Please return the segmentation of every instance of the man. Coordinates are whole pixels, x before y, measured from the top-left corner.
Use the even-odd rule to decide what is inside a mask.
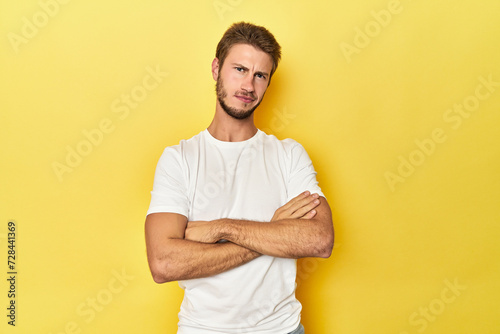
[[[271,334],[304,333],[300,320],[301,305],[295,297],[296,259],[303,257],[329,257],[333,247],[333,227],[330,208],[319,187],[311,161],[301,145],[290,139],[280,140],[257,129],[254,124],[253,113],[260,103],[281,57],[280,47],[271,33],[263,27],[241,22],[233,25],[227,30],[218,45],[212,65],[212,74],[216,83],[217,101],[214,119],[208,128],[190,139],[181,141],[179,145],[166,148],[160,159],[156,170],[151,202],[145,224],[146,241],[149,264],[154,281],[160,283],[177,280],[185,292],[179,315],[178,334],[210,334],[233,333]]]

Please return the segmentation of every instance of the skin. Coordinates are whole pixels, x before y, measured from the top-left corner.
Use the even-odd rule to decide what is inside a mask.
[[[212,63],[212,76],[216,82],[220,77],[227,95],[224,99],[226,105],[243,111],[247,111],[257,106],[261,101],[267,89],[270,77],[270,73],[272,68],[272,58],[267,54],[254,48],[253,46],[242,44],[237,44],[230,49],[222,67],[220,67],[219,59],[215,58]],[[256,134],[257,128],[254,124],[253,112],[249,117],[240,120],[232,117],[224,111],[218,99],[217,100],[214,118],[208,128],[211,135],[220,140],[234,142],[247,140]],[[251,94],[256,98],[251,102],[241,101],[238,97],[242,95],[242,93]]]
[[[328,206],[325,199],[317,194],[311,194],[305,192],[292,200],[276,211],[274,216],[270,223],[250,221],[246,220],[220,219],[209,221],[195,221],[189,222],[184,237],[189,240],[206,243],[214,243],[222,239],[229,241],[262,254],[278,257],[292,258],[311,257],[329,257],[331,253],[330,242],[332,246],[334,241],[329,239],[330,233],[321,234],[327,232],[334,231],[330,229],[331,213],[327,210],[322,210]],[[321,204],[320,208],[312,210]]]
[[[330,208],[325,198],[305,191],[276,210],[270,222],[260,222],[244,220],[220,219],[209,221],[188,221],[185,216],[173,213],[156,213],[146,216],[145,231],[148,260],[154,281],[160,283],[212,276],[244,264],[262,255],[291,258],[310,257],[329,257],[333,247],[334,233]],[[250,45],[238,44],[231,47],[222,65],[216,57],[212,63],[212,73],[214,80],[218,82],[218,96],[214,118],[207,130],[218,140],[232,142],[248,140],[257,133],[252,111],[261,103],[269,83],[272,64],[272,57]],[[221,100],[226,109],[231,108],[230,114],[224,110]],[[216,243],[222,239],[230,241],[225,243]]]

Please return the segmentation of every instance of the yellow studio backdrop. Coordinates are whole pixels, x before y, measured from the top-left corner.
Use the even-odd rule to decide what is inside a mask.
[[[153,1],[1,0],[0,159],[0,301],[2,333],[72,334],[77,333],[175,333],[182,291],[176,283],[154,284],[147,265],[143,228],[156,164],[163,149],[205,129],[214,115],[215,97],[210,67],[219,39],[232,22],[244,20],[268,27],[283,46],[283,59],[255,119],[259,127],[281,139],[291,137],[302,143],[313,160],[320,183],[333,210],[337,242],[330,260],[303,259],[298,262],[298,296],[303,304],[303,322],[308,334],[333,334],[500,333],[499,307],[500,293],[500,135],[500,2],[496,0],[470,1],[391,0],[341,1],[267,1],[259,0]]]

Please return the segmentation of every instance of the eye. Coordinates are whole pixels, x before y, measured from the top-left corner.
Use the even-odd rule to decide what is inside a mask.
[[[245,70],[241,67],[235,67],[235,68],[238,72],[242,72]]]
[[[255,74],[257,77],[262,79],[266,79],[265,75],[261,74],[262,73],[259,73]]]

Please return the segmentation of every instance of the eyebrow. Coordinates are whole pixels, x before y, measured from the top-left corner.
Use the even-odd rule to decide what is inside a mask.
[[[244,65],[237,63],[232,63],[233,66],[241,67],[243,69],[247,71],[250,70],[245,66]],[[267,77],[269,76],[269,73],[261,71],[256,71],[255,74],[259,74]]]

